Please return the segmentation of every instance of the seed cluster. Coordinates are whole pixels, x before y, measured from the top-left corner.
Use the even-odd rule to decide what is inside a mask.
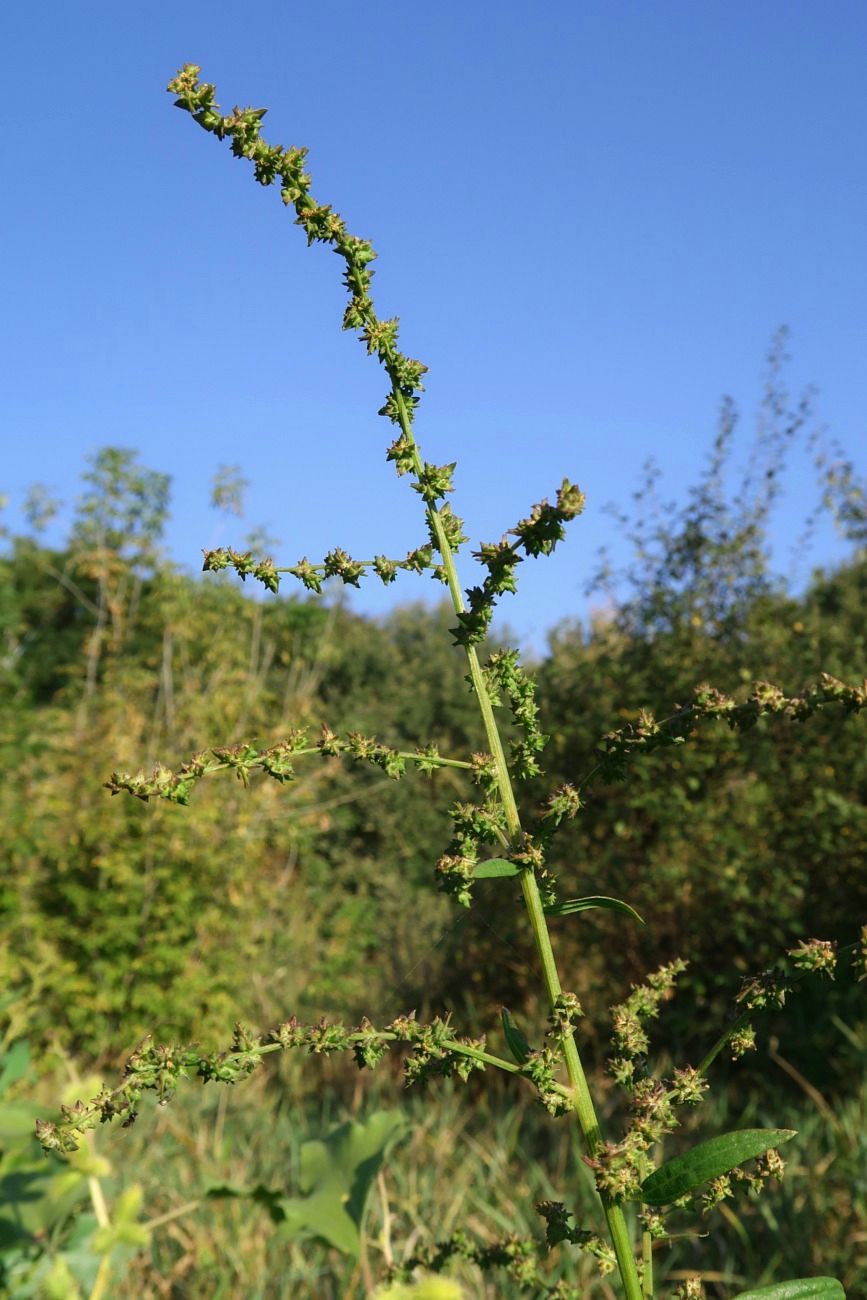
[[[543,1200],[534,1207],[545,1220],[545,1242],[512,1234],[492,1244],[481,1246],[464,1231],[458,1230],[447,1238],[416,1250],[409,1258],[389,1269],[389,1281],[410,1282],[417,1271],[439,1275],[454,1259],[475,1265],[483,1274],[496,1269],[503,1270],[508,1278],[521,1288],[532,1292],[533,1300],[583,1300],[584,1291],[563,1281],[548,1285],[539,1259],[545,1251],[567,1242],[594,1257],[602,1276],[614,1272],[617,1263],[612,1248],[591,1231],[577,1228],[572,1221],[572,1213],[561,1203]]]
[[[204,777],[220,771],[233,771],[246,787],[249,783],[250,775],[258,769],[283,785],[295,779],[295,760],[315,753],[326,758],[343,756],[378,767],[391,779],[398,780],[405,774],[407,762],[413,765],[421,772],[428,774],[446,765],[471,770],[470,762],[440,757],[435,745],[430,744],[411,752],[399,751],[382,744],[372,737],[353,731],[342,737],[323,724],[318,740],[312,742],[307,728],[294,729],[287,737],[261,750],[250,742],[200,751],[176,770],[157,764],[150,775],[115,772],[104,785],[113,795],[126,791],[145,802],[158,797],[184,806],[189,803],[192,790]]]
[[[37,1120],[36,1134],[45,1151],[68,1153],[78,1148],[86,1132],[118,1118],[125,1128],[135,1122],[143,1095],[152,1091],[160,1105],[168,1104],[182,1080],[196,1078],[204,1082],[234,1084],[253,1073],[268,1054],[297,1048],[317,1057],[350,1051],[359,1069],[374,1069],[392,1046],[407,1046],[410,1050],[402,1065],[407,1086],[440,1078],[456,1078],[464,1082],[475,1072],[492,1066],[526,1079],[550,1113],[561,1114],[571,1109],[569,1092],[555,1079],[561,1056],[551,1048],[529,1053],[523,1065],[515,1065],[486,1051],[485,1039],[456,1036],[449,1014],[426,1023],[418,1021],[414,1010],[378,1030],[365,1016],[355,1029],[323,1019],[313,1024],[302,1024],[293,1016],[262,1036],[236,1023],[230,1047],[218,1052],[201,1052],[195,1045],[157,1044],[147,1037],[128,1059],[121,1083],[113,1089],[104,1087],[90,1100],[62,1106],[60,1122]]]

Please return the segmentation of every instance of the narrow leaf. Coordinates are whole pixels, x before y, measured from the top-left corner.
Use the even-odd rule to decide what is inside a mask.
[[[512,877],[519,875],[521,869],[516,864],[501,858],[493,858],[476,865],[473,870],[473,879],[501,878]]]
[[[504,1007],[501,1012],[502,1024],[507,1045],[515,1061],[520,1065],[525,1064],[531,1053],[532,1049],[523,1034],[515,1023],[509,1010]]]
[[[733,1300],[845,1300],[845,1293],[840,1281],[827,1277],[816,1277],[777,1283],[740,1293]]]
[[[618,911],[630,916],[641,924],[644,924],[643,918],[628,904],[616,898],[605,896],[588,896],[562,902],[545,907],[545,914],[555,916],[563,916],[595,908],[600,908]]]
[[[795,1130],[783,1129],[750,1129],[727,1133],[700,1144],[684,1154],[673,1159],[654,1171],[643,1183],[637,1199],[646,1204],[657,1206],[669,1204],[710,1180],[726,1173],[748,1160],[758,1157],[795,1136]]]

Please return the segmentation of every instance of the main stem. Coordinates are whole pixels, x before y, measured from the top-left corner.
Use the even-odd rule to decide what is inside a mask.
[[[501,738],[475,646],[466,644],[465,649],[472,684],[478,701],[489,749],[496,766],[499,791],[511,845],[521,845],[523,831]],[[522,891],[543,973],[549,1003],[552,1008],[562,990],[537,881],[532,869],[521,872]],[[581,1059],[573,1035],[564,1040],[564,1058],[573,1094],[576,1114],[589,1155],[595,1155],[603,1140]],[[602,1205],[627,1300],[643,1300],[642,1287],[623,1210],[618,1204],[601,1195]],[[436,507],[429,506],[428,515],[441,556],[455,613],[464,613],[465,605],[452,551]],[[423,464],[412,430],[408,411],[398,384],[393,383],[401,430],[413,449],[414,471],[417,477],[422,473]]]

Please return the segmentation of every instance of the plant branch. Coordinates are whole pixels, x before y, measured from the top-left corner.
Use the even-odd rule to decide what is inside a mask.
[[[765,681],[756,681],[748,698],[740,702],[706,684],[695,687],[693,704],[676,707],[675,713],[658,721],[650,710],[640,709],[638,720],[603,736],[598,748],[604,749],[604,755],[577,785],[580,793],[596,778],[624,780],[628,761],[638,754],[685,743],[699,722],[722,719],[732,731],[743,732],[755,726],[760,718],[771,715],[784,716],[796,721],[805,720],[821,709],[831,705],[841,707],[847,713],[856,713],[867,706],[867,679],[860,685],[847,684],[823,672],[817,681],[808,685],[798,695],[788,696],[778,687]]]
[[[508,837],[516,848],[522,845],[524,837],[509,770],[489,693],[474,644],[464,644],[471,681],[481,713],[488,746],[496,767],[498,788],[505,815]],[[521,887],[543,973],[549,1004],[553,1010],[562,990],[537,881],[532,869],[521,872]],[[564,1060],[574,1096],[574,1106],[589,1155],[594,1156],[603,1139],[584,1070],[573,1034],[569,1032],[563,1040]],[[641,1285],[622,1207],[608,1197],[601,1198],[627,1300],[641,1300]],[[455,612],[459,617],[465,607],[452,549],[436,510],[429,504],[428,516],[442,560]],[[422,471],[421,456],[412,434],[409,415],[399,389],[394,385],[395,405],[404,439],[411,449],[412,467],[417,477]]]
[[[325,757],[345,756],[377,766],[393,779],[403,777],[408,762],[428,774],[441,767],[474,772],[474,763],[465,760],[441,757],[433,745],[411,751],[393,749],[357,732],[350,732],[343,738],[324,725],[318,743],[310,744],[307,729],[294,730],[287,738],[261,750],[249,742],[201,751],[176,770],[157,764],[149,778],[142,773],[135,774],[115,772],[104,785],[113,794],[127,792],[146,802],[151,798],[162,798],[174,803],[188,805],[192,789],[203,778],[218,772],[232,770],[246,786],[251,772],[260,770],[282,784],[295,780],[294,759],[316,754]]]

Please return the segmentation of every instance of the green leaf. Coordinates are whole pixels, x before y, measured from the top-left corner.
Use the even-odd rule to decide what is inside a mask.
[[[545,907],[545,915],[558,916],[563,916],[595,908],[600,908],[618,911],[630,916],[641,924],[644,924],[643,918],[628,904],[616,898],[605,896],[589,896],[580,898],[568,900]]]
[[[532,1049],[523,1034],[515,1023],[509,1010],[503,1006],[501,1013],[502,1024],[507,1045],[515,1061],[520,1065],[525,1064],[531,1054]]]
[[[4,1093],[9,1086],[16,1082],[26,1074],[30,1064],[30,1056],[29,1043],[25,1038],[13,1044],[8,1051],[4,1052],[0,1058],[0,1096]]]
[[[522,869],[516,864],[501,858],[493,858],[478,864],[474,867],[473,874],[474,879],[503,878],[517,876]]]
[[[409,1284],[397,1283],[382,1291],[377,1291],[377,1296],[381,1296],[382,1300],[462,1300],[464,1294],[459,1285],[448,1279],[429,1276]]]
[[[773,1284],[738,1294],[733,1300],[845,1300],[845,1293],[840,1281],[827,1277],[816,1277]]]
[[[339,1125],[322,1139],[303,1142],[300,1151],[299,1185],[302,1195],[293,1198],[259,1184],[251,1188],[230,1184],[213,1185],[205,1194],[210,1198],[246,1198],[262,1206],[277,1227],[277,1235],[293,1240],[318,1239],[348,1255],[358,1256],[360,1250],[362,1225],[372,1184],[381,1169],[390,1146],[404,1134],[406,1122],[400,1111],[376,1112],[362,1123],[350,1122]]]
[[[81,1300],[82,1291],[72,1272],[64,1255],[60,1254],[54,1259],[49,1271],[42,1280],[39,1295],[46,1300]]]
[[[41,1158],[14,1160],[13,1167],[0,1178],[0,1252],[19,1242],[44,1240],[55,1226],[67,1218],[77,1203],[87,1192],[87,1180],[80,1176],[74,1185],[57,1185],[58,1162]]]
[[[669,1204],[710,1180],[726,1173],[746,1161],[757,1157],[791,1139],[797,1131],[786,1129],[749,1129],[727,1133],[700,1144],[684,1154],[673,1159],[657,1169],[643,1182],[637,1199],[646,1204],[657,1206]]]
[[[4,1144],[11,1139],[29,1138],[33,1136],[35,1120],[43,1113],[44,1107],[39,1104],[21,1100],[17,1102],[0,1103],[0,1143]]]
[[[301,1148],[299,1178],[302,1196],[283,1200],[282,1205],[286,1218],[277,1230],[278,1234],[289,1238],[314,1237],[349,1255],[357,1256],[360,1251],[360,1233],[370,1189],[384,1162],[387,1150],[405,1131],[406,1121],[399,1111],[376,1112],[361,1123],[350,1121],[335,1128],[324,1139],[306,1142]]]

